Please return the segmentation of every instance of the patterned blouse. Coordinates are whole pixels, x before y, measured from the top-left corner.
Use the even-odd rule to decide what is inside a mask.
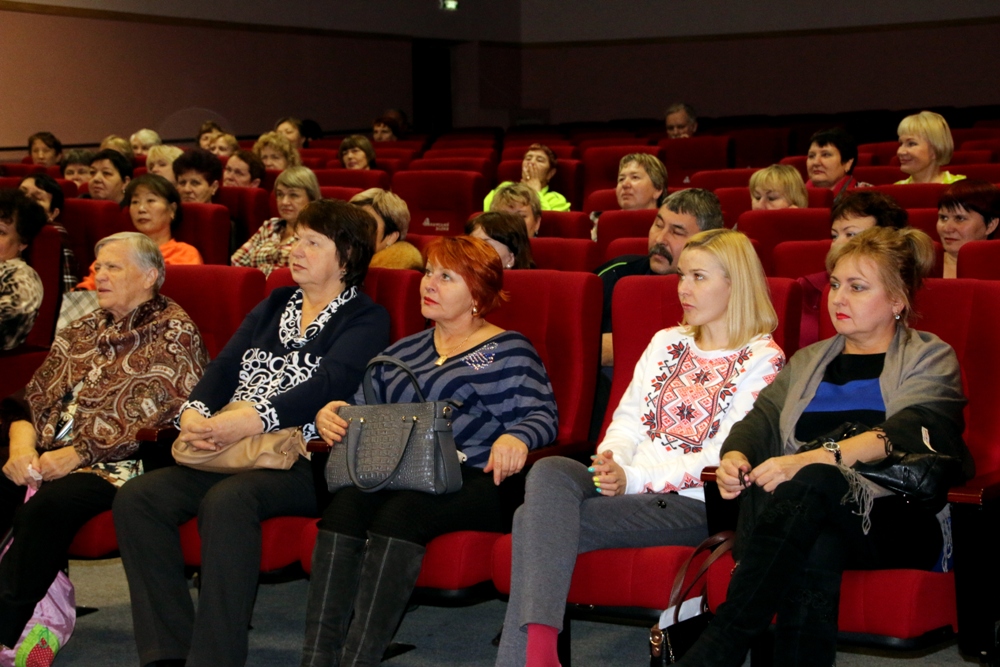
[[[283,218],[273,218],[264,222],[258,231],[231,256],[231,265],[258,268],[268,276],[274,269],[288,266],[288,258],[291,248],[298,239],[297,235],[293,234],[282,240],[281,236],[288,224]]]
[[[31,331],[41,305],[43,296],[43,285],[37,272],[18,257],[0,263],[0,350],[11,350],[20,345]]]

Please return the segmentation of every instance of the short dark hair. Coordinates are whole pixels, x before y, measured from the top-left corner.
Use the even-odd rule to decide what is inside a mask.
[[[173,171],[176,177],[180,177],[184,172],[193,171],[203,175],[209,183],[221,181],[223,168],[222,164],[217,156],[206,150],[199,148],[194,148],[187,151],[175,159],[172,166]]]
[[[0,220],[13,225],[20,241],[30,247],[31,243],[47,222],[47,217],[42,207],[19,190],[14,188],[0,189]]]
[[[514,257],[514,265],[510,268],[519,269],[534,268],[535,264],[533,260],[530,243],[524,219],[518,215],[510,213],[493,211],[483,213],[468,221],[465,226],[465,233],[470,236],[477,227],[481,228],[486,235],[509,248]]]
[[[1000,218],[1000,189],[995,184],[980,180],[966,179],[957,182],[949,186],[944,192],[939,200],[938,208],[951,212],[955,211],[960,208],[980,214],[983,218],[984,224],[988,227],[990,220]]]
[[[73,149],[64,153],[64,157],[60,162],[60,170],[64,176],[67,165],[85,165],[89,167],[93,161],[95,153],[87,149]]]
[[[131,161],[121,153],[113,149],[105,149],[94,154],[90,164],[102,160],[106,160],[110,161],[123,180],[127,178],[131,179],[133,175],[133,166]]]
[[[205,134],[214,133],[224,134],[225,130],[215,120],[205,120],[199,127],[198,133],[196,138],[200,140],[201,136]]]
[[[402,132],[399,121],[396,117],[382,115],[376,118],[372,123],[373,127],[379,125],[384,125],[388,127],[396,138],[399,139]]]
[[[360,207],[335,199],[319,199],[308,204],[299,215],[297,222],[298,227],[304,226],[328,237],[334,242],[345,274],[343,280],[347,287],[357,286],[362,284],[367,273],[368,267],[375,250],[377,223],[372,215]]]
[[[229,158],[236,157],[248,165],[251,179],[251,181],[258,178],[262,183],[266,175],[266,167],[258,155],[251,151],[241,149],[232,154]]]
[[[852,173],[857,164],[858,151],[857,150],[857,144],[853,136],[841,128],[834,128],[827,130],[822,130],[815,133],[810,137],[810,145],[815,144],[821,148],[828,145],[832,145],[837,149],[840,154],[842,164],[852,160],[854,161],[847,173]]]
[[[61,142],[53,133],[46,131],[37,132],[29,136],[27,143],[28,152],[30,153],[34,142],[38,140],[42,141],[46,146],[54,150],[57,155],[61,153],[63,147]]]
[[[368,139],[362,135],[350,135],[342,141],[339,149],[338,156],[343,164],[343,156],[346,151],[353,148],[359,148],[364,152],[368,161],[369,169],[376,169],[376,157],[374,149]]]
[[[895,199],[881,192],[865,189],[845,191],[832,208],[830,220],[831,224],[838,219],[844,218],[873,217],[876,221],[875,226],[902,229],[908,225],[908,212],[897,203]]]
[[[171,224],[172,232],[182,222],[183,210],[179,193],[175,186],[165,178],[157,174],[149,172],[130,181],[125,190],[121,205],[121,209],[130,206],[132,197],[136,189],[143,187],[149,190],[156,195],[164,199],[170,204],[176,204],[176,212]]]
[[[34,173],[26,176],[19,181],[19,186],[29,179],[33,179],[37,188],[50,194],[52,198],[50,209],[56,209],[63,210],[65,201],[65,196],[61,187],[54,178],[45,173]]]

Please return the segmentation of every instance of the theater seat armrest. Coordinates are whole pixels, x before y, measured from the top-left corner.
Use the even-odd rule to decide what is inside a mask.
[[[307,451],[317,453],[324,453],[332,450],[332,446],[328,445],[321,439],[315,439],[307,442],[306,447]]]
[[[701,481],[704,483],[716,483],[716,476],[717,466],[708,466],[703,469],[701,475]]]
[[[148,428],[140,429],[137,435],[139,446],[138,455],[143,464],[144,471],[149,472],[153,470],[175,464],[171,452],[171,448],[179,433],[175,427],[164,427],[162,428]]]
[[[1000,470],[977,476],[962,486],[952,488],[949,492],[948,497],[949,503],[968,505],[982,505],[1000,498]]]
[[[550,456],[561,456],[571,458],[578,460],[585,460],[587,456],[594,453],[595,449],[594,444],[584,441],[576,442],[558,443],[535,450],[529,451],[526,463],[526,465],[531,465],[541,459]]]

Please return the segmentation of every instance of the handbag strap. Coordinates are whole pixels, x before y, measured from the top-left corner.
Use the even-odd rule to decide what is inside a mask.
[[[372,383],[372,378],[374,367],[383,364],[395,366],[404,372],[409,379],[413,387],[419,402],[426,402],[426,400],[415,375],[411,369],[403,362],[391,356],[385,355],[378,355],[370,360],[366,368],[362,384],[366,405],[376,405],[375,393]]]
[[[671,590],[668,607],[674,607],[674,622],[678,623],[681,603],[685,600],[706,573],[712,564],[732,548],[736,534],[732,531],[723,531],[705,539],[694,551],[680,569],[675,577]],[[681,591],[686,576],[691,564],[700,553],[712,549],[716,547],[700,566],[697,573],[683,593]]]
[[[382,481],[370,486],[365,486],[358,477],[357,470],[357,454],[362,438],[362,433],[365,424],[363,419],[360,419],[356,429],[352,428],[349,431],[347,455],[347,470],[352,483],[361,490],[367,492],[376,492],[388,487],[399,473],[401,463],[406,451],[408,440],[413,428],[413,421],[404,422],[401,432],[401,445],[399,458],[393,463],[392,472]]]

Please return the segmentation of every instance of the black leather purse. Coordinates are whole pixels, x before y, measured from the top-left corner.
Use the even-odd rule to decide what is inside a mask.
[[[869,463],[856,462],[851,468],[862,476],[876,484],[910,501],[941,509],[947,501],[948,489],[963,483],[965,479],[961,458],[929,451],[917,453],[905,452],[893,449],[884,459]],[[837,442],[870,431],[869,427],[863,424],[847,422],[841,425],[829,433],[801,446],[799,452],[817,449],[830,440]]]
[[[427,401],[412,371],[403,362],[388,356],[377,356],[368,363],[362,383],[366,405],[341,407],[338,414],[348,422],[348,432],[342,443],[333,447],[324,474],[330,491],[353,485],[366,493],[384,490],[413,490],[439,495],[459,491],[462,486],[461,465],[452,432],[453,411],[461,405],[454,401]],[[409,377],[419,403],[377,404],[372,383],[373,368],[381,364],[395,365]]]

